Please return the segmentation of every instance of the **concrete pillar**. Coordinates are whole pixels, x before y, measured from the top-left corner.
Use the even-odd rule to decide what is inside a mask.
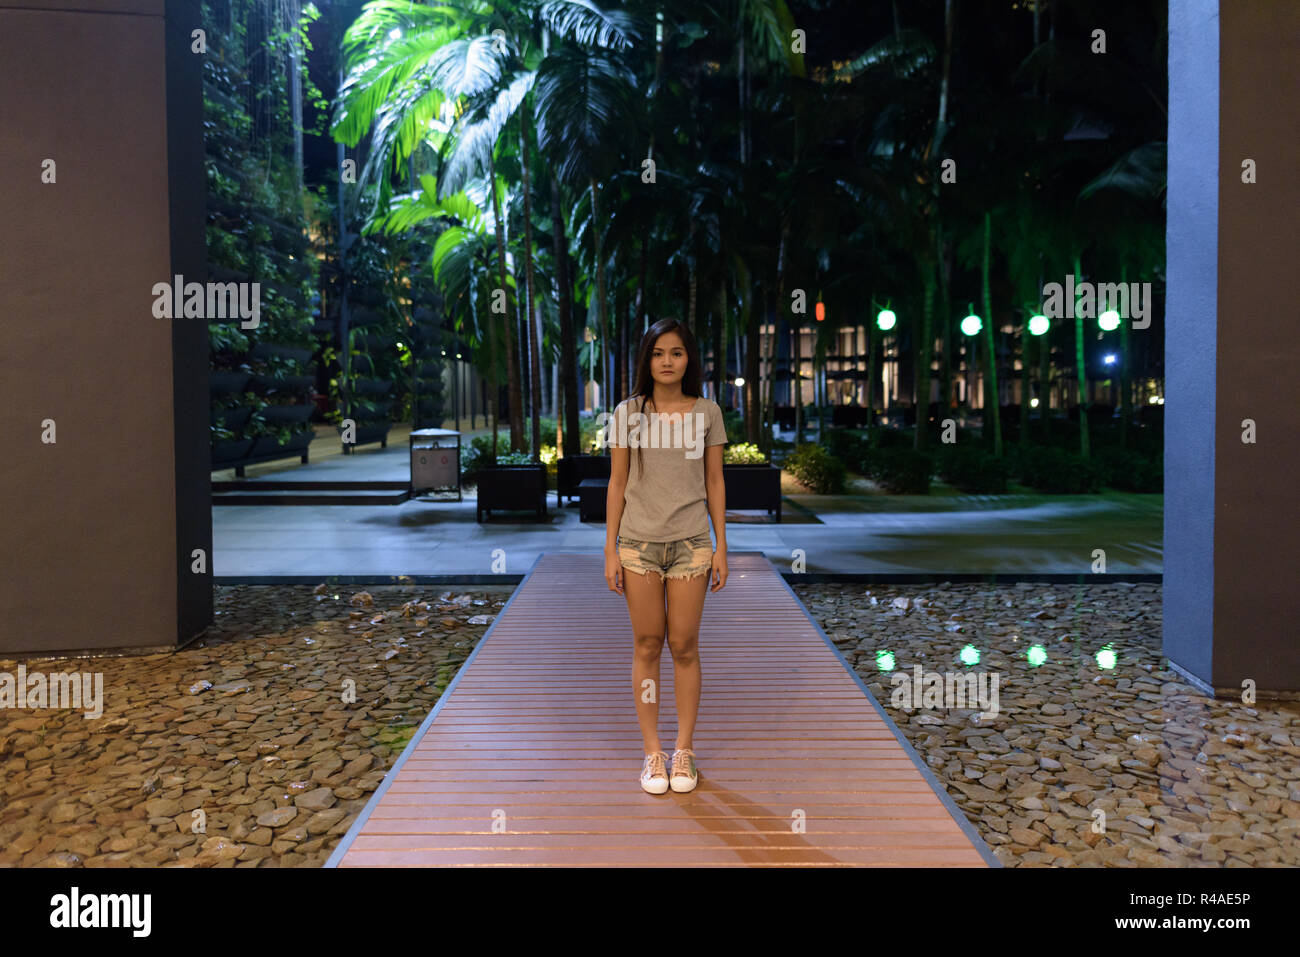
[[[1164,578],[1164,652],[1175,666],[1200,686],[1236,697],[1248,681],[1263,695],[1300,693],[1300,542],[1297,538],[1300,407],[1289,384],[1300,358],[1294,279],[1300,235],[1295,214],[1300,205],[1295,118],[1300,108],[1300,72],[1295,68],[1300,5],[1272,0],[1171,0],[1169,7],[1169,80]],[[1243,162],[1254,162],[1256,182],[1243,183]],[[1254,442],[1242,442],[1253,422]]]
[[[199,26],[198,0],[102,0],[94,5],[66,0],[10,0],[0,7],[0,94],[4,117],[0,156],[5,181],[0,193],[0,320],[5,346],[0,358],[0,431],[7,444],[0,462],[0,561],[0,657],[175,647],[212,621],[212,540],[209,477],[207,321],[154,318],[152,287],[181,273],[185,281],[205,282],[202,55],[191,52],[190,31]],[[195,550],[201,551],[204,571],[192,572]]]

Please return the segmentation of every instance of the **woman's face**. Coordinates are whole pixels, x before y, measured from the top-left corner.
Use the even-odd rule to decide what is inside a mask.
[[[675,332],[667,332],[659,337],[652,348],[651,363],[651,370],[656,382],[666,384],[678,383],[683,377],[688,365],[688,357],[681,336]]]

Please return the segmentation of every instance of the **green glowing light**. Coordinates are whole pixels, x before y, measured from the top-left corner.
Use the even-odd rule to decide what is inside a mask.
[[[878,327],[883,331],[891,330],[896,325],[896,315],[891,309],[883,309],[878,313],[877,320]]]
[[[1027,650],[1026,655],[1029,663],[1033,668],[1042,665],[1047,659],[1046,649],[1043,645],[1037,644],[1032,646]]]
[[[895,669],[896,665],[895,657],[893,653],[887,650],[878,650],[876,653],[876,661],[878,669],[882,671],[891,671]]]
[[[1117,310],[1109,309],[1101,314],[1098,318],[1100,328],[1104,331],[1112,331],[1118,327],[1120,323],[1120,318]]]
[[[1112,649],[1110,644],[1108,644],[1096,653],[1096,662],[1100,668],[1108,670],[1115,668],[1117,661],[1117,653]]]
[[[968,666],[978,664],[980,659],[980,652],[972,644],[968,644],[961,649],[959,657],[962,662]]]
[[[975,336],[982,330],[982,321],[979,316],[972,314],[965,317],[960,324],[961,331],[968,336]]]
[[[1050,322],[1046,316],[1039,314],[1030,318],[1028,327],[1031,334],[1035,336],[1040,336],[1046,333],[1050,327]]]

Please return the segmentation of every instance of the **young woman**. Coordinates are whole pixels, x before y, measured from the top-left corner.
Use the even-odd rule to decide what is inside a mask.
[[[617,407],[606,431],[611,453],[611,477],[608,490],[605,576],[611,589],[626,596],[635,642],[633,682],[638,718],[646,752],[640,779],[641,788],[652,794],[692,791],[699,780],[691,741],[699,703],[701,672],[697,646],[703,603],[710,580],[714,592],[723,587],[727,577],[722,444],[727,442],[720,406],[700,393],[701,369],[694,338],[687,326],[672,317],[653,323],[640,343],[633,393]],[[666,635],[673,659],[678,722],[676,746],[670,769],[658,735],[660,656]],[[711,547],[708,526],[710,516],[717,539],[716,549]]]

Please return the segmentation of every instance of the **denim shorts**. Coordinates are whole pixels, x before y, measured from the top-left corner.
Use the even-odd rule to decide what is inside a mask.
[[[712,565],[713,548],[711,536],[707,532],[690,538],[664,542],[649,542],[627,538],[620,535],[616,537],[617,554],[624,569],[642,574],[654,571],[663,578],[689,578],[710,572]]]

